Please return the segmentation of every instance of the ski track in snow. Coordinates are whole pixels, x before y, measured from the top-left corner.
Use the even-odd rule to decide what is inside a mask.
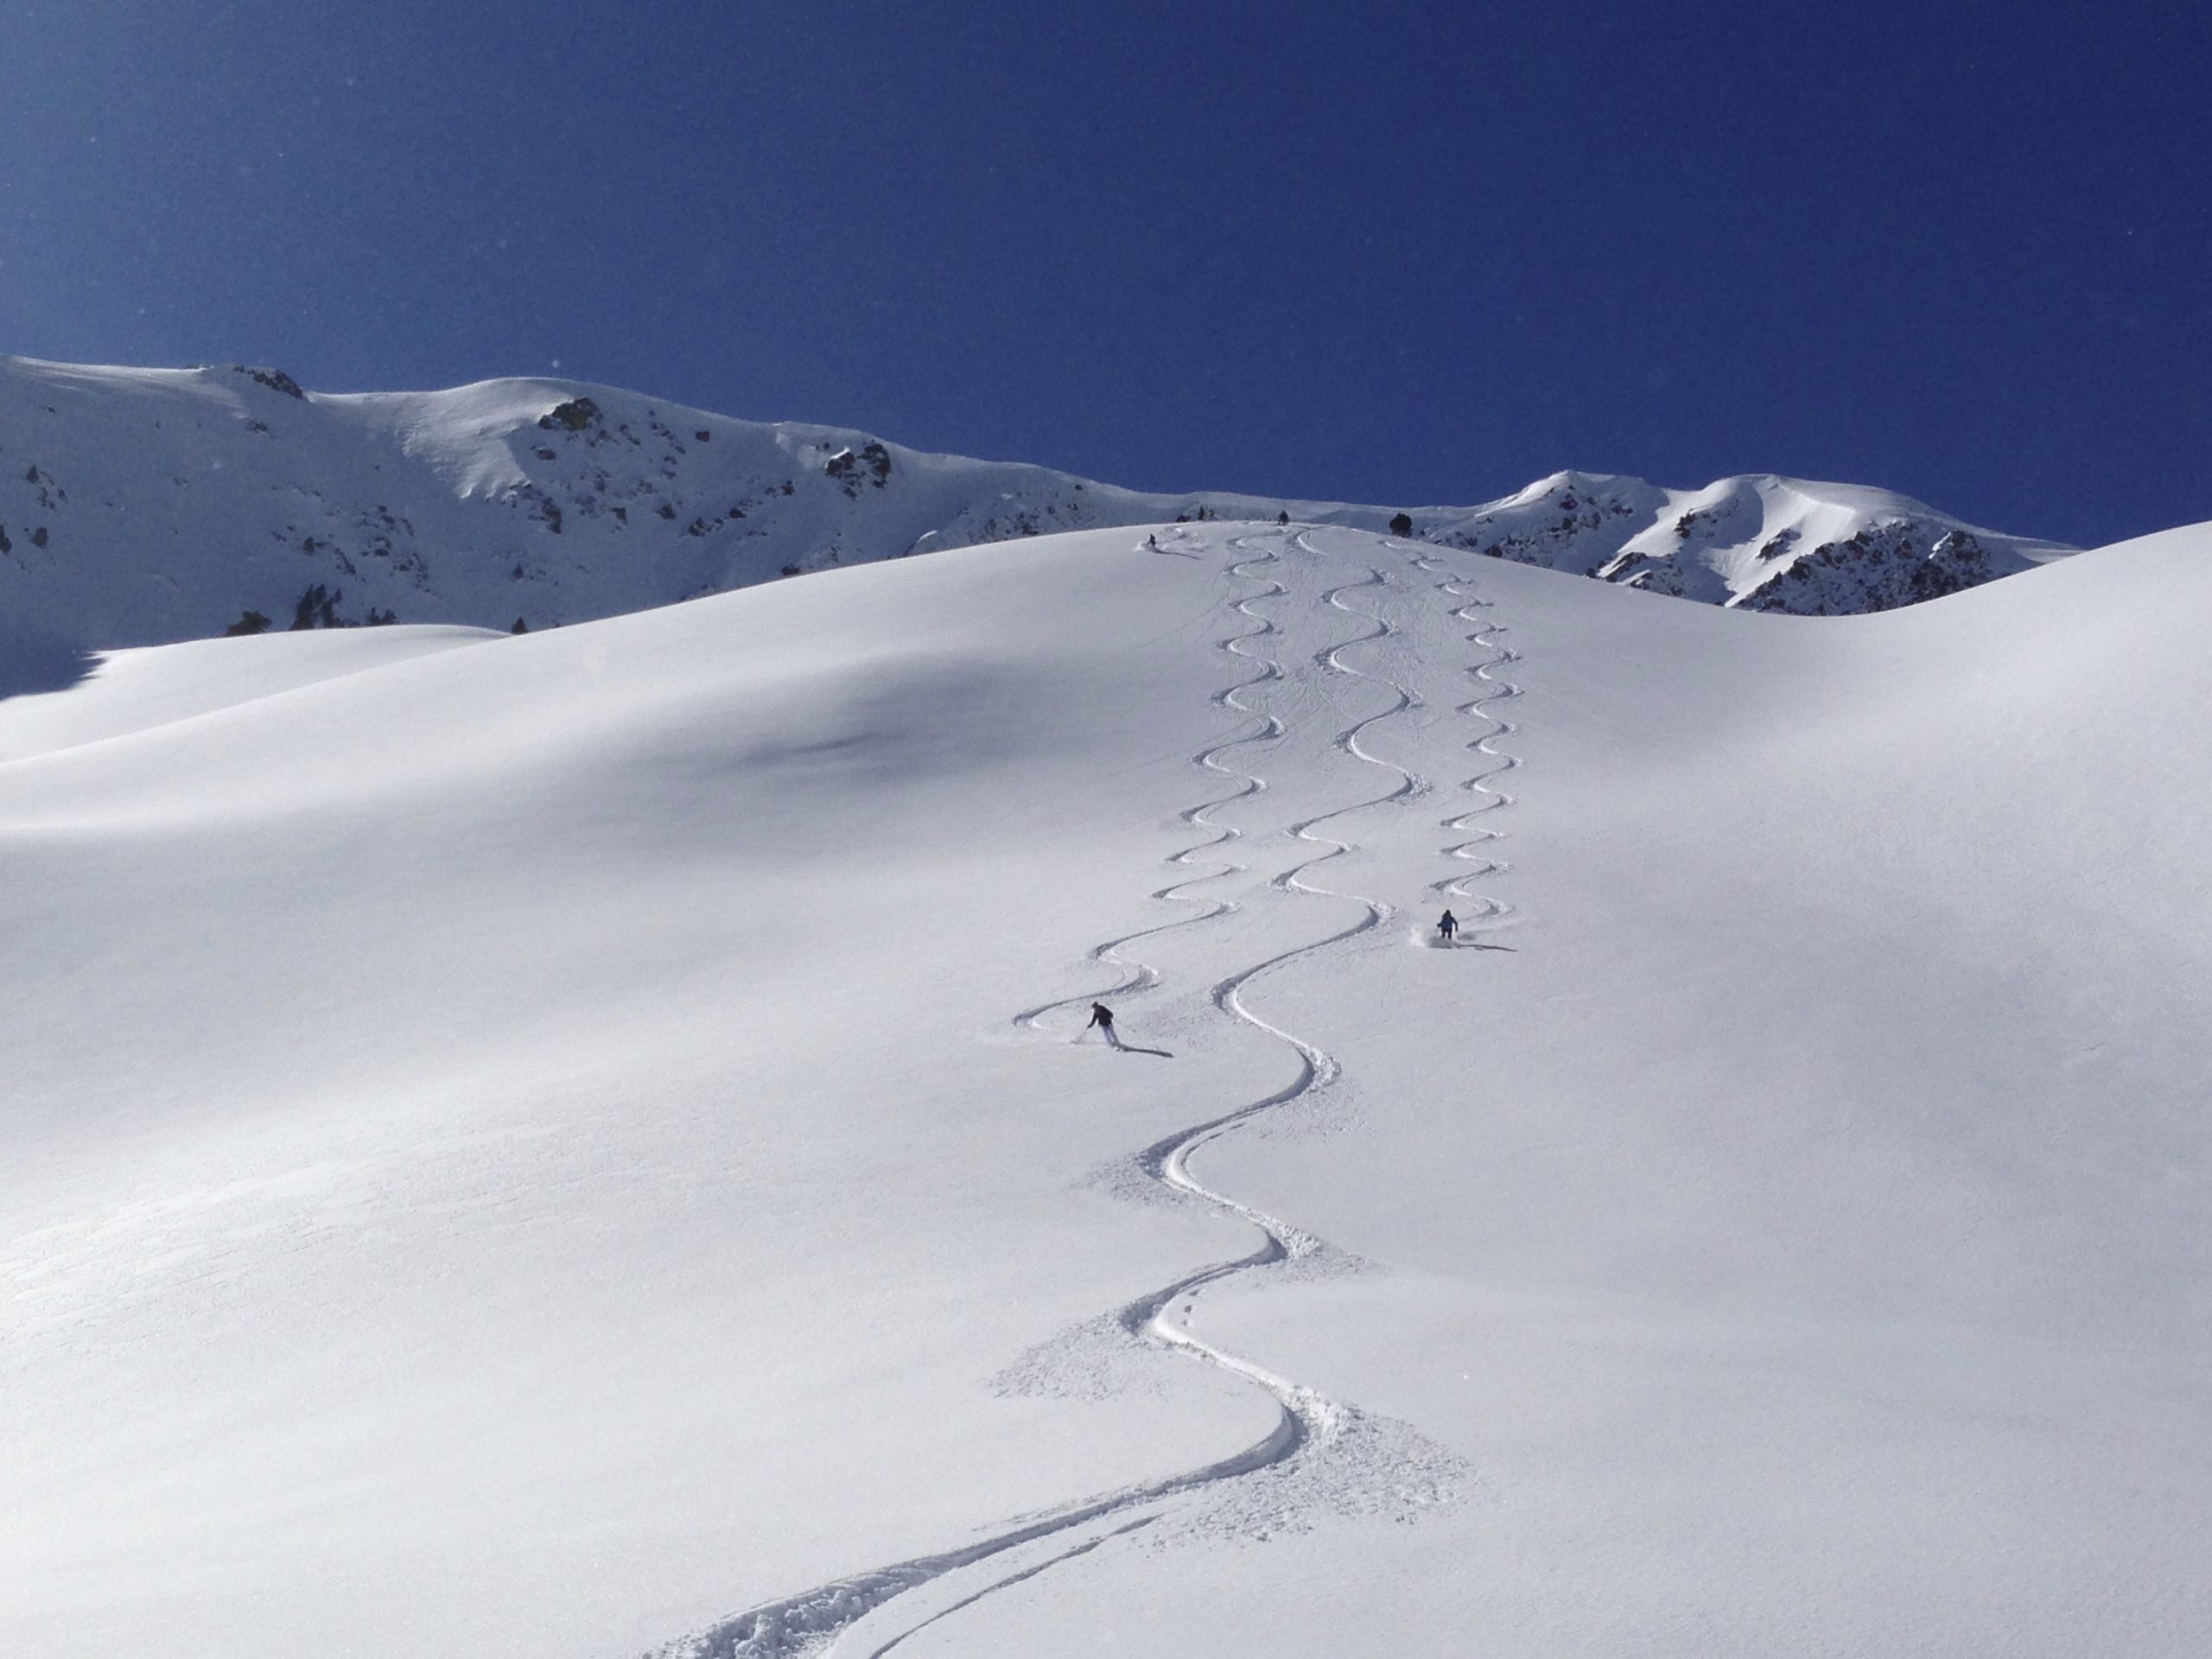
[[[1195,1269],[1082,1329],[1084,1335],[1109,1326],[1120,1338],[1188,1355],[1264,1389],[1278,1404],[1278,1421],[1262,1439],[1228,1458],[1183,1472],[1038,1512],[967,1545],[834,1581],[753,1609],[655,1650],[652,1659],[785,1659],[826,1652],[861,1620],[894,1599],[1004,1554],[1088,1528],[1092,1535],[961,1595],[855,1653],[880,1659],[922,1630],[1004,1589],[1162,1521],[1172,1500],[1269,1476],[1277,1484],[1223,1510],[1228,1522],[1263,1538],[1313,1509],[1409,1518],[1412,1511],[1450,1499],[1463,1470],[1457,1458],[1407,1426],[1372,1416],[1206,1342],[1173,1318],[1205,1287],[1242,1274],[1333,1254],[1320,1239],[1199,1180],[1189,1163],[1199,1149],[1263,1113],[1330,1089],[1342,1065],[1325,1048],[1266,1020],[1246,1001],[1246,991],[1264,975],[1383,927],[1397,912],[1384,900],[1315,885],[1310,873],[1356,848],[1319,828],[1352,813],[1414,801],[1431,787],[1420,775],[1367,752],[1360,740],[1372,727],[1421,706],[1403,683],[1347,664],[1341,653],[1397,634],[1386,619],[1344,603],[1347,594],[1390,584],[1379,568],[1364,578],[1324,592],[1320,602],[1371,625],[1371,630],[1325,648],[1313,660],[1325,674],[1380,680],[1396,694],[1390,707],[1354,721],[1332,740],[1340,753],[1398,775],[1391,789],[1289,824],[1290,836],[1322,849],[1270,878],[1269,887],[1359,906],[1364,914],[1347,926],[1241,969],[1210,987],[1208,998],[1220,1012],[1289,1046],[1300,1061],[1297,1076],[1283,1088],[1165,1137],[1137,1153],[1128,1165],[1157,1189],[1247,1222],[1262,1237],[1250,1253]],[[1281,661],[1247,648],[1281,635],[1279,624],[1251,608],[1291,591],[1254,569],[1281,563],[1281,552],[1249,550],[1263,541],[1318,555],[1304,531],[1232,538],[1230,575],[1267,584],[1230,607],[1255,626],[1217,642],[1217,649],[1258,669],[1212,698],[1216,705],[1251,717],[1254,728],[1197,751],[1192,763],[1231,781],[1235,787],[1181,811],[1180,820],[1208,838],[1169,856],[1169,863],[1195,872],[1154,892],[1154,899],[1198,906],[1192,913],[1098,944],[1087,954],[1124,975],[1103,996],[1126,995],[1159,984],[1156,969],[1122,953],[1135,941],[1210,921],[1238,908],[1235,901],[1198,897],[1183,889],[1245,871],[1243,862],[1205,856],[1243,838],[1242,830],[1213,823],[1211,814],[1266,791],[1266,779],[1223,762],[1230,751],[1283,738],[1287,728],[1246,695],[1285,677]],[[1035,1031],[1048,1015],[1090,1001],[1090,992],[1027,1008],[1013,1017],[1017,1027]],[[1509,691],[1499,689],[1461,708],[1466,713]],[[1455,583],[1438,586],[1464,600]]]
[[[1490,781],[1521,766],[1521,760],[1493,746],[1517,728],[1490,709],[1491,704],[1522,696],[1521,686],[1491,671],[1520,659],[1520,653],[1493,638],[1505,629],[1473,613],[1492,603],[1470,593],[1465,582],[1432,556],[1416,552],[1411,562],[1419,569],[1445,576],[1437,589],[1461,601],[1451,614],[1478,626],[1465,639],[1495,653],[1490,660],[1466,671],[1484,688],[1479,696],[1457,706],[1455,712],[1485,721],[1492,728],[1465,747],[1496,764],[1462,782],[1461,790],[1487,797],[1480,804],[1440,822],[1440,827],[1453,833],[1472,833],[1472,837],[1446,849],[1446,856],[1478,864],[1479,868],[1431,884],[1431,890],[1444,897],[1484,906],[1478,916],[1459,918],[1462,936],[1472,928],[1493,931],[1510,923],[1514,907],[1494,896],[1477,891],[1473,885],[1504,873],[1509,865],[1492,855],[1488,847],[1507,833],[1475,822],[1513,804],[1514,797]],[[1485,948],[1479,939],[1462,938],[1461,947]]]

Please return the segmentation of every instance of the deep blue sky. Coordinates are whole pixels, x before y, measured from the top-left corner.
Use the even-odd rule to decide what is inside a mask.
[[[1679,4],[1166,3],[944,4],[191,3],[191,0],[0,0],[0,352],[128,364],[270,361],[322,390],[419,387],[553,368],[743,416],[847,423],[920,447],[1039,461],[1142,487],[1217,487],[1410,505],[1484,499],[1566,465],[1687,484],[1760,469],[1885,485],[1993,526],[2089,543],[2212,517],[2212,8],[2192,4]]]

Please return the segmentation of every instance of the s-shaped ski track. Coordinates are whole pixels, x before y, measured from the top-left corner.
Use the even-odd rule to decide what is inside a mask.
[[[1264,791],[1265,780],[1220,764],[1219,757],[1237,747],[1280,739],[1286,730],[1278,719],[1255,708],[1244,699],[1253,689],[1284,677],[1280,662],[1262,658],[1255,674],[1214,695],[1212,704],[1253,718],[1255,728],[1198,751],[1192,763],[1232,781],[1236,786],[1228,792],[1181,810],[1179,820],[1194,829],[1212,832],[1208,839],[1169,856],[1167,863],[1196,868],[1202,856],[1242,838],[1242,830],[1210,823],[1209,814]],[[1095,995],[1120,997],[1150,988],[1159,982],[1158,972],[1147,963],[1125,958],[1120,952],[1135,941],[1205,922],[1239,908],[1232,901],[1207,899],[1184,893],[1186,887],[1240,872],[1246,867],[1232,861],[1224,861],[1152,892],[1153,899],[1198,906],[1196,912],[1108,940],[1090,948],[1087,958],[1119,969],[1124,976],[1117,984]],[[1281,597],[1288,590],[1270,578],[1252,577],[1247,565],[1277,561],[1271,552],[1263,558],[1239,561],[1228,567],[1230,575],[1268,582],[1265,590],[1236,601],[1230,608],[1249,620],[1254,627],[1217,642],[1217,648],[1243,661],[1253,661],[1244,645],[1280,633],[1277,623],[1249,608],[1257,601]],[[1087,992],[1037,1005],[1013,1016],[1017,1027],[1036,1031],[1046,1015],[1088,1002],[1095,994]]]
[[[1166,1189],[1249,1223],[1262,1236],[1251,1253],[1190,1272],[1120,1310],[1117,1322],[1135,1338],[1192,1356],[1265,1389],[1278,1402],[1277,1423],[1261,1440],[1229,1457],[1192,1470],[1048,1510],[967,1545],[845,1578],[751,1610],[656,1650],[655,1659],[791,1659],[829,1652],[842,1634],[894,1598],[1029,1544],[1109,1521],[1121,1523],[965,1594],[867,1649],[868,1659],[879,1659],[928,1624],[1158,1519],[1132,1511],[1317,1454],[1336,1439],[1355,1414],[1313,1390],[1207,1342],[1171,1319],[1172,1307],[1211,1284],[1314,1252],[1319,1242],[1290,1224],[1199,1181],[1188,1160],[1203,1146],[1264,1112],[1331,1086],[1341,1066],[1325,1049],[1268,1020],[1249,1007],[1243,993],[1261,976],[1376,930],[1395,912],[1384,901],[1317,886],[1305,878],[1317,866],[1350,853],[1354,844],[1316,831],[1319,826],[1351,813],[1414,798],[1426,786],[1413,772],[1365,753],[1358,741],[1369,728],[1416,705],[1407,689],[1393,681],[1394,706],[1352,723],[1332,740],[1338,750],[1400,774],[1394,789],[1289,825],[1291,835],[1325,849],[1273,878],[1270,887],[1360,905],[1364,915],[1348,926],[1250,965],[1212,985],[1208,996],[1220,1011],[1290,1046],[1299,1059],[1297,1076],[1285,1087],[1165,1138],[1136,1154],[1136,1166]],[[1267,582],[1267,589],[1230,607],[1256,626],[1217,642],[1224,653],[1259,664],[1257,672],[1216,696],[1215,703],[1253,717],[1256,728],[1198,750],[1192,762],[1233,780],[1236,786],[1179,815],[1209,838],[1170,857],[1170,863],[1187,867],[1242,835],[1211,821],[1212,812],[1266,790],[1266,779],[1221,762],[1230,750],[1284,736],[1283,722],[1246,700],[1245,693],[1284,677],[1280,660],[1253,657],[1247,646],[1280,634],[1279,625],[1249,607],[1287,594],[1283,583],[1255,575],[1252,567],[1281,562],[1269,550],[1230,563],[1230,575]],[[1155,899],[1201,906],[1197,913],[1103,943],[1089,953],[1128,976],[1111,995],[1147,988],[1159,982],[1155,969],[1118,953],[1135,940],[1207,921],[1237,908],[1231,901],[1198,899],[1180,890],[1247,868],[1223,861],[1155,892]],[[1315,659],[1325,671],[1374,678],[1341,661],[1338,652],[1395,632],[1384,620],[1340,603],[1344,593],[1387,582],[1379,569],[1328,593],[1323,602],[1374,624],[1375,631],[1325,648]],[[1088,1000],[1080,995],[1021,1012],[1015,1023],[1033,1030],[1047,1014]],[[1230,544],[1241,552],[1262,538],[1245,536]],[[1301,532],[1289,544],[1313,552]]]
[[[1480,915],[1461,920],[1463,932],[1471,924],[1494,929],[1513,916],[1513,907],[1493,895],[1475,891],[1474,884],[1503,874],[1509,867],[1489,851],[1490,844],[1504,838],[1505,832],[1476,821],[1513,804],[1515,798],[1491,781],[1520,767],[1521,760],[1494,747],[1517,728],[1489,706],[1522,696],[1522,687],[1494,671],[1521,659],[1521,653],[1495,639],[1506,629],[1474,613],[1493,603],[1471,593],[1465,580],[1425,553],[1415,553],[1411,561],[1418,568],[1446,577],[1436,584],[1438,590],[1460,601],[1451,614],[1477,626],[1465,639],[1495,654],[1465,671],[1483,688],[1479,696],[1456,706],[1455,713],[1484,721],[1491,728],[1465,747],[1493,764],[1461,782],[1460,790],[1486,798],[1466,811],[1440,821],[1440,828],[1472,837],[1445,848],[1445,856],[1477,864],[1478,868],[1429,885],[1440,895],[1484,906]]]

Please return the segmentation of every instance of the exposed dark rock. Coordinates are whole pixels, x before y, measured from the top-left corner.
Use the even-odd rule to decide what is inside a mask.
[[[1888,610],[1944,596],[1993,580],[1997,574],[1986,550],[1967,531],[1944,532],[1924,554],[1920,548],[1927,526],[1904,520],[1863,527],[1847,539],[1820,544],[1739,601],[1743,608],[1807,615],[1854,614]]]
[[[588,397],[581,397],[558,404],[540,418],[537,423],[542,429],[565,429],[571,432],[581,432],[597,423],[601,418],[601,412],[594,402]]]
[[[38,505],[41,511],[52,512],[68,499],[66,491],[61,490],[51,474],[44,472],[35,463],[27,469],[23,480],[36,486]]]
[[[823,465],[824,475],[838,483],[849,498],[856,496],[863,483],[877,488],[884,487],[892,469],[892,458],[883,443],[872,440],[856,452],[848,448],[838,450],[828,457]]]
[[[1647,555],[1623,553],[1591,575],[1618,585],[1679,598],[1684,592],[1684,580],[1681,568],[1670,560],[1654,558]]]
[[[268,367],[238,365],[233,366],[233,372],[242,375],[261,385],[296,400],[304,401],[306,393],[296,380],[282,370]]]

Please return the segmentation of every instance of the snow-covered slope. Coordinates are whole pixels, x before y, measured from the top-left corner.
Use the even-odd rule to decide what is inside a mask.
[[[1202,493],[1147,496],[1036,467],[920,454],[848,429],[734,421],[607,388],[537,379],[497,381],[439,393],[332,396],[306,392],[279,371],[237,367],[175,371],[94,369],[0,359],[0,692],[66,683],[79,651],[270,629],[385,620],[543,628],[736,588],[787,574],[1052,531],[1191,518],[1294,518],[1383,531],[1402,510]],[[1879,491],[1753,477],[1682,493],[1624,479],[1564,474],[1484,507],[1411,509],[1405,521],[1423,539],[1695,599],[1812,613],[1882,609],[2014,572],[2062,549],[1968,528],[1917,503]]]
[[[2177,531],[1879,618],[1757,623],[1459,552],[1340,530],[1213,524],[1052,538],[848,570],[526,638],[404,627],[125,652],[71,690],[0,702],[0,932],[11,949],[0,1057],[0,1651],[51,1656],[570,1656],[951,1655],[2198,1655],[2212,1649],[2212,831],[2208,831],[2212,531]],[[1473,925],[1461,948],[1433,949],[1429,920],[1447,902]],[[1103,993],[1130,1052],[1082,1032]]]

